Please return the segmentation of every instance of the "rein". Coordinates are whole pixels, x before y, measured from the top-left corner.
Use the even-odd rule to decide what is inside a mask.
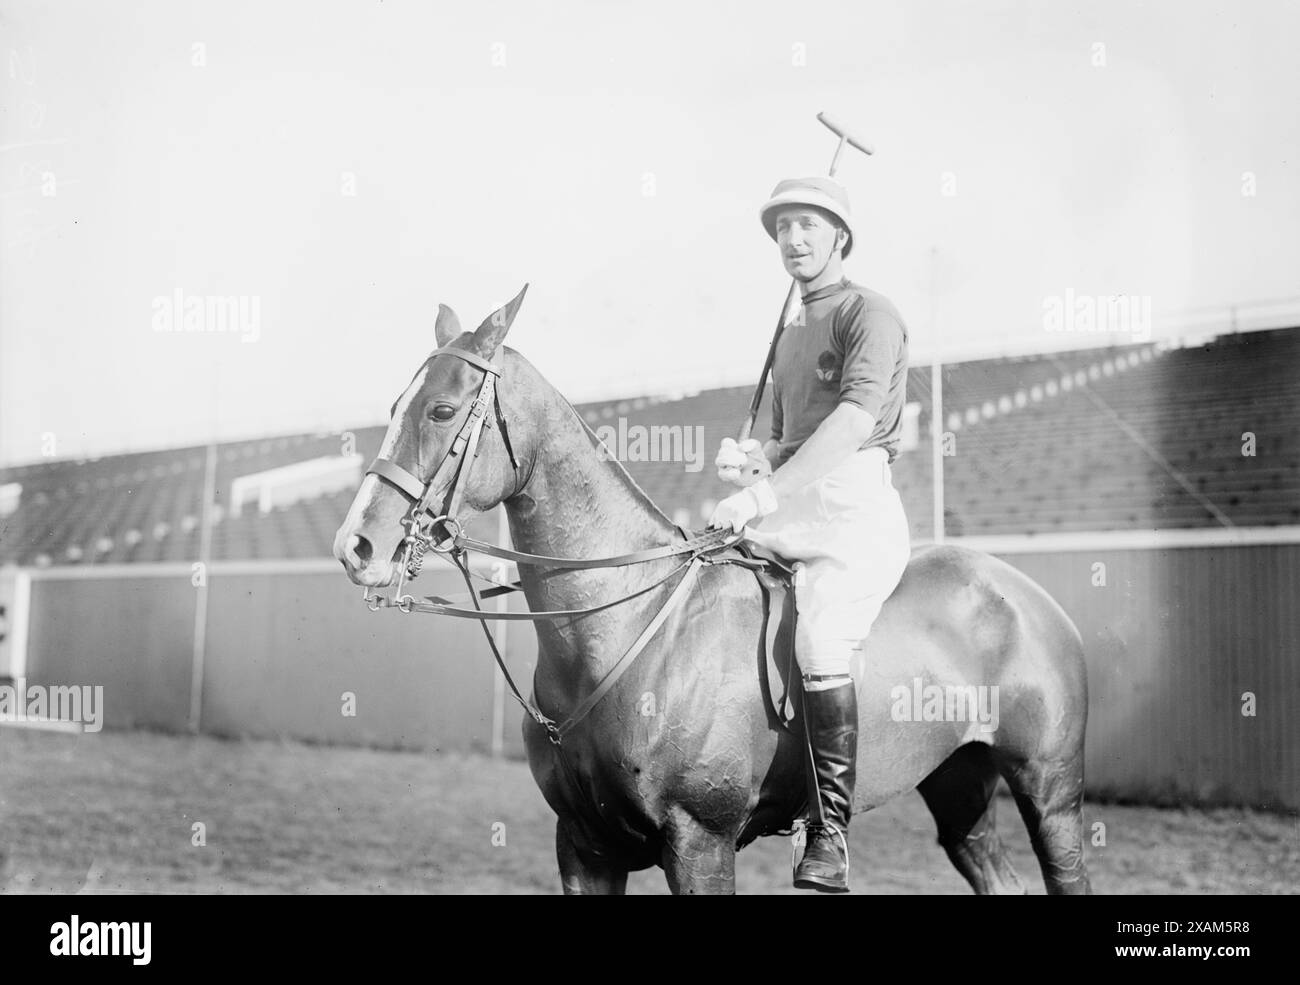
[[[428,483],[389,459],[377,458],[366,471],[399,490],[413,503],[403,523],[407,530],[396,589],[389,597],[362,591],[370,611],[388,608],[477,620],[514,698],[557,746],[607,694],[687,594],[703,564],[719,563],[708,555],[736,544],[743,537],[725,528],[690,537],[683,532],[684,541],[610,557],[591,559],[553,557],[511,550],[466,537],[456,517],[468,477],[491,408],[516,474],[520,467],[511,445],[495,384],[502,371],[491,362],[467,350],[442,347],[429,356],[452,355],[483,371],[483,380],[466,420]],[[557,723],[521,694],[509,672],[486,622],[490,620],[535,621],[577,617],[604,610],[651,592],[678,575],[682,576],[665,602],[628,649],[564,721]],[[515,563],[571,570],[620,567],[689,554],[688,559],[654,582],[619,598],[584,608],[515,613],[483,611],[481,601],[521,590],[521,583],[501,584],[481,592],[474,588],[467,558],[470,550]],[[428,550],[444,556],[462,573],[472,608],[436,595],[417,599],[404,591],[407,581],[417,578]],[[447,489],[440,509],[433,506],[442,488]],[[448,532],[440,541],[434,537],[437,526]]]

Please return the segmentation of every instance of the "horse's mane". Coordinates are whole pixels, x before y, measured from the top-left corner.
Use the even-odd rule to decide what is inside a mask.
[[[519,351],[507,346],[502,346],[503,353],[512,356],[524,365],[548,391],[566,407],[586,434],[595,447],[603,448],[606,452],[605,460],[613,465],[616,477],[633,495],[649,513],[671,526],[675,526],[672,521],[636,481],[626,467],[608,448],[564,394],[546,379]]]

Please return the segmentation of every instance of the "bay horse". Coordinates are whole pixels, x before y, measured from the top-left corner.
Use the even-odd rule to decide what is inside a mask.
[[[1082,842],[1083,757],[1088,691],[1081,638],[1068,616],[1042,588],[1013,567],[986,554],[951,545],[919,547],[856,656],[852,674],[859,693],[859,764],[853,809],[860,814],[916,788],[934,816],[940,845],[976,893],[1024,893],[995,830],[995,787],[1005,777],[1029,834],[1048,894],[1090,893]],[[564,893],[622,894],[629,872],[661,865],[673,893],[733,893],[736,852],[757,836],[789,830],[807,794],[800,740],[777,721],[761,684],[765,623],[758,582],[750,570],[708,564],[616,683],[559,745],[532,716],[523,720],[529,769],[557,817],[556,853]],[[502,346],[524,292],[466,333],[449,307],[439,305],[435,350],[396,401],[378,460],[366,476],[334,541],[334,553],[356,585],[387,587],[398,578],[415,500],[448,494],[451,481],[440,467],[459,454],[454,523],[504,504],[514,549],[531,554],[588,559],[670,545],[683,536],[616,460],[598,448],[581,416],[518,351]],[[533,613],[622,603],[535,623],[538,643],[532,702],[544,714],[562,716],[585,701],[665,606],[679,558],[665,557],[641,564],[568,570],[520,563],[521,588]],[[997,728],[900,712],[897,688],[990,687],[997,696]],[[465,450],[462,436],[476,413],[488,422]],[[495,418],[482,406],[490,376],[496,375]]]

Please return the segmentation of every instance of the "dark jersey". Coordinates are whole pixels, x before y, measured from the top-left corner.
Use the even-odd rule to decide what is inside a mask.
[[[804,296],[800,317],[786,325],[778,342],[773,371],[772,438],[779,443],[779,464],[784,464],[840,402],[849,402],[872,415],[877,424],[862,448],[884,447],[892,464],[897,455],[905,398],[908,358],[907,329],[893,304],[885,297],[845,279]]]

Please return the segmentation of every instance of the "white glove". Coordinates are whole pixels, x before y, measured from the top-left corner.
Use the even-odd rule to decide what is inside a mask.
[[[777,509],[776,497],[769,481],[763,479],[718,503],[709,522],[709,528],[730,527],[733,532],[740,532],[751,520],[768,515]]]
[[[715,463],[720,480],[744,487],[749,487],[771,475],[771,467],[758,440],[751,438],[738,443],[730,438],[723,438]]]

